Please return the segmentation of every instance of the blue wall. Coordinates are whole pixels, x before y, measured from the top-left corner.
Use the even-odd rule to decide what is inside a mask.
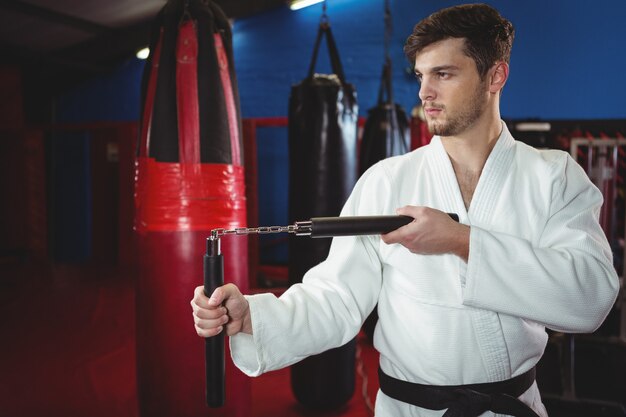
[[[145,62],[134,57],[122,63],[110,73],[101,75],[84,83],[60,96],[56,101],[55,112],[55,123],[86,123],[100,121],[135,121],[140,119],[140,95],[142,74]]]
[[[50,216],[51,230],[49,244],[52,250],[51,255],[55,261],[64,262],[85,262],[89,260],[92,254],[92,209],[90,151],[91,136],[83,131],[74,133],[52,133],[48,139],[48,174],[50,178],[48,187],[51,197],[49,212]]]
[[[494,0],[489,2],[516,25],[516,36],[512,56],[510,79],[503,95],[502,114],[505,118],[583,119],[626,118],[626,81],[623,69],[626,65],[624,21],[626,17],[626,2],[619,0],[599,0],[592,2],[584,0]],[[235,60],[244,117],[286,116],[290,84],[299,82],[306,75],[322,7],[316,5],[299,11],[291,11],[286,7],[235,22],[234,31]],[[363,115],[375,103],[383,56],[383,0],[329,0],[328,13],[341,55],[347,79],[356,86]],[[463,2],[447,0],[391,0],[394,28],[391,52],[394,68],[394,95],[408,111],[415,105],[418,88],[401,48],[416,22],[436,10]],[[319,73],[329,71],[327,61],[318,66]]]

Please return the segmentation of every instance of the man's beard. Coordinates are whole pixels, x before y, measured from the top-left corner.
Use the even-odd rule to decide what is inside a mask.
[[[442,122],[434,120],[427,120],[428,128],[432,134],[442,136],[455,136],[461,134],[475,122],[483,113],[485,108],[486,100],[483,96],[483,88],[484,83],[481,82],[479,86],[474,91],[467,104],[464,109],[461,109],[459,113],[450,115],[447,121]],[[445,106],[435,106],[435,107],[444,109],[445,112]]]

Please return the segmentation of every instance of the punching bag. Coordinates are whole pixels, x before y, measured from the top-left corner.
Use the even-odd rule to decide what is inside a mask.
[[[429,144],[433,136],[433,134],[429,131],[427,123],[425,119],[423,108],[421,105],[417,105],[412,109],[410,123],[411,145],[412,150]]]
[[[144,72],[142,91],[143,108],[136,166],[135,200],[136,206],[135,225],[138,248],[138,276],[136,288],[137,378],[140,415],[146,417],[197,417],[210,415],[246,417],[250,415],[250,380],[236,369],[226,353],[225,388],[225,406],[219,409],[208,409],[205,400],[205,369],[204,342],[195,332],[189,304],[195,287],[203,284],[203,257],[210,230],[220,227],[231,228],[246,225],[246,212],[239,104],[232,54],[231,32],[228,20],[217,6],[207,1],[168,1],[158,16],[150,45],[151,53]],[[248,290],[247,239],[226,237],[222,242],[225,281],[237,284],[244,293]]]
[[[393,102],[391,61],[388,57],[383,67],[377,105],[368,110],[368,116],[363,131],[359,154],[359,169],[360,175],[377,162],[388,157],[403,154],[409,151],[410,137],[409,123],[405,112],[401,105]]]
[[[319,28],[308,75],[302,82],[292,87],[289,103],[289,119],[288,136],[290,161],[289,216],[291,222],[312,217],[338,216],[357,179],[357,157],[356,153],[358,110],[355,88],[346,82],[338,53],[329,24],[324,20]],[[355,355],[356,344],[354,340],[344,346],[307,358],[291,367],[291,380],[293,392],[299,402],[311,409],[332,409],[347,403],[354,391]],[[330,247],[331,239],[306,239],[289,237],[289,284],[301,282],[305,272],[326,258]],[[314,70],[321,41],[326,36],[333,74],[315,74]]]

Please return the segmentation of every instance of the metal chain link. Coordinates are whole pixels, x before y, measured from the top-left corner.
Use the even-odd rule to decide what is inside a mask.
[[[211,230],[211,235],[215,237],[215,238],[219,238],[224,235],[232,235],[230,234],[239,235],[259,234],[282,233],[296,233],[297,229],[297,225],[290,225],[286,226],[268,226],[252,228],[243,227],[231,229],[226,229],[220,228]]]

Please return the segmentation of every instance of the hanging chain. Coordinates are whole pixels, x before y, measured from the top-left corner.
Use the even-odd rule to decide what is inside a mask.
[[[385,57],[386,61],[390,59],[389,55],[390,43],[392,35],[392,21],[390,4],[390,0],[385,0],[384,5],[385,6],[384,15],[385,36],[384,39]]]
[[[323,3],[322,8],[323,6],[323,12],[320,20],[320,24],[328,24],[329,22],[329,21],[327,13],[327,0],[324,0]]]
[[[187,20],[191,20],[192,18],[190,11],[190,2],[189,0],[185,0],[183,6],[183,13],[181,18],[181,22],[183,22]]]

